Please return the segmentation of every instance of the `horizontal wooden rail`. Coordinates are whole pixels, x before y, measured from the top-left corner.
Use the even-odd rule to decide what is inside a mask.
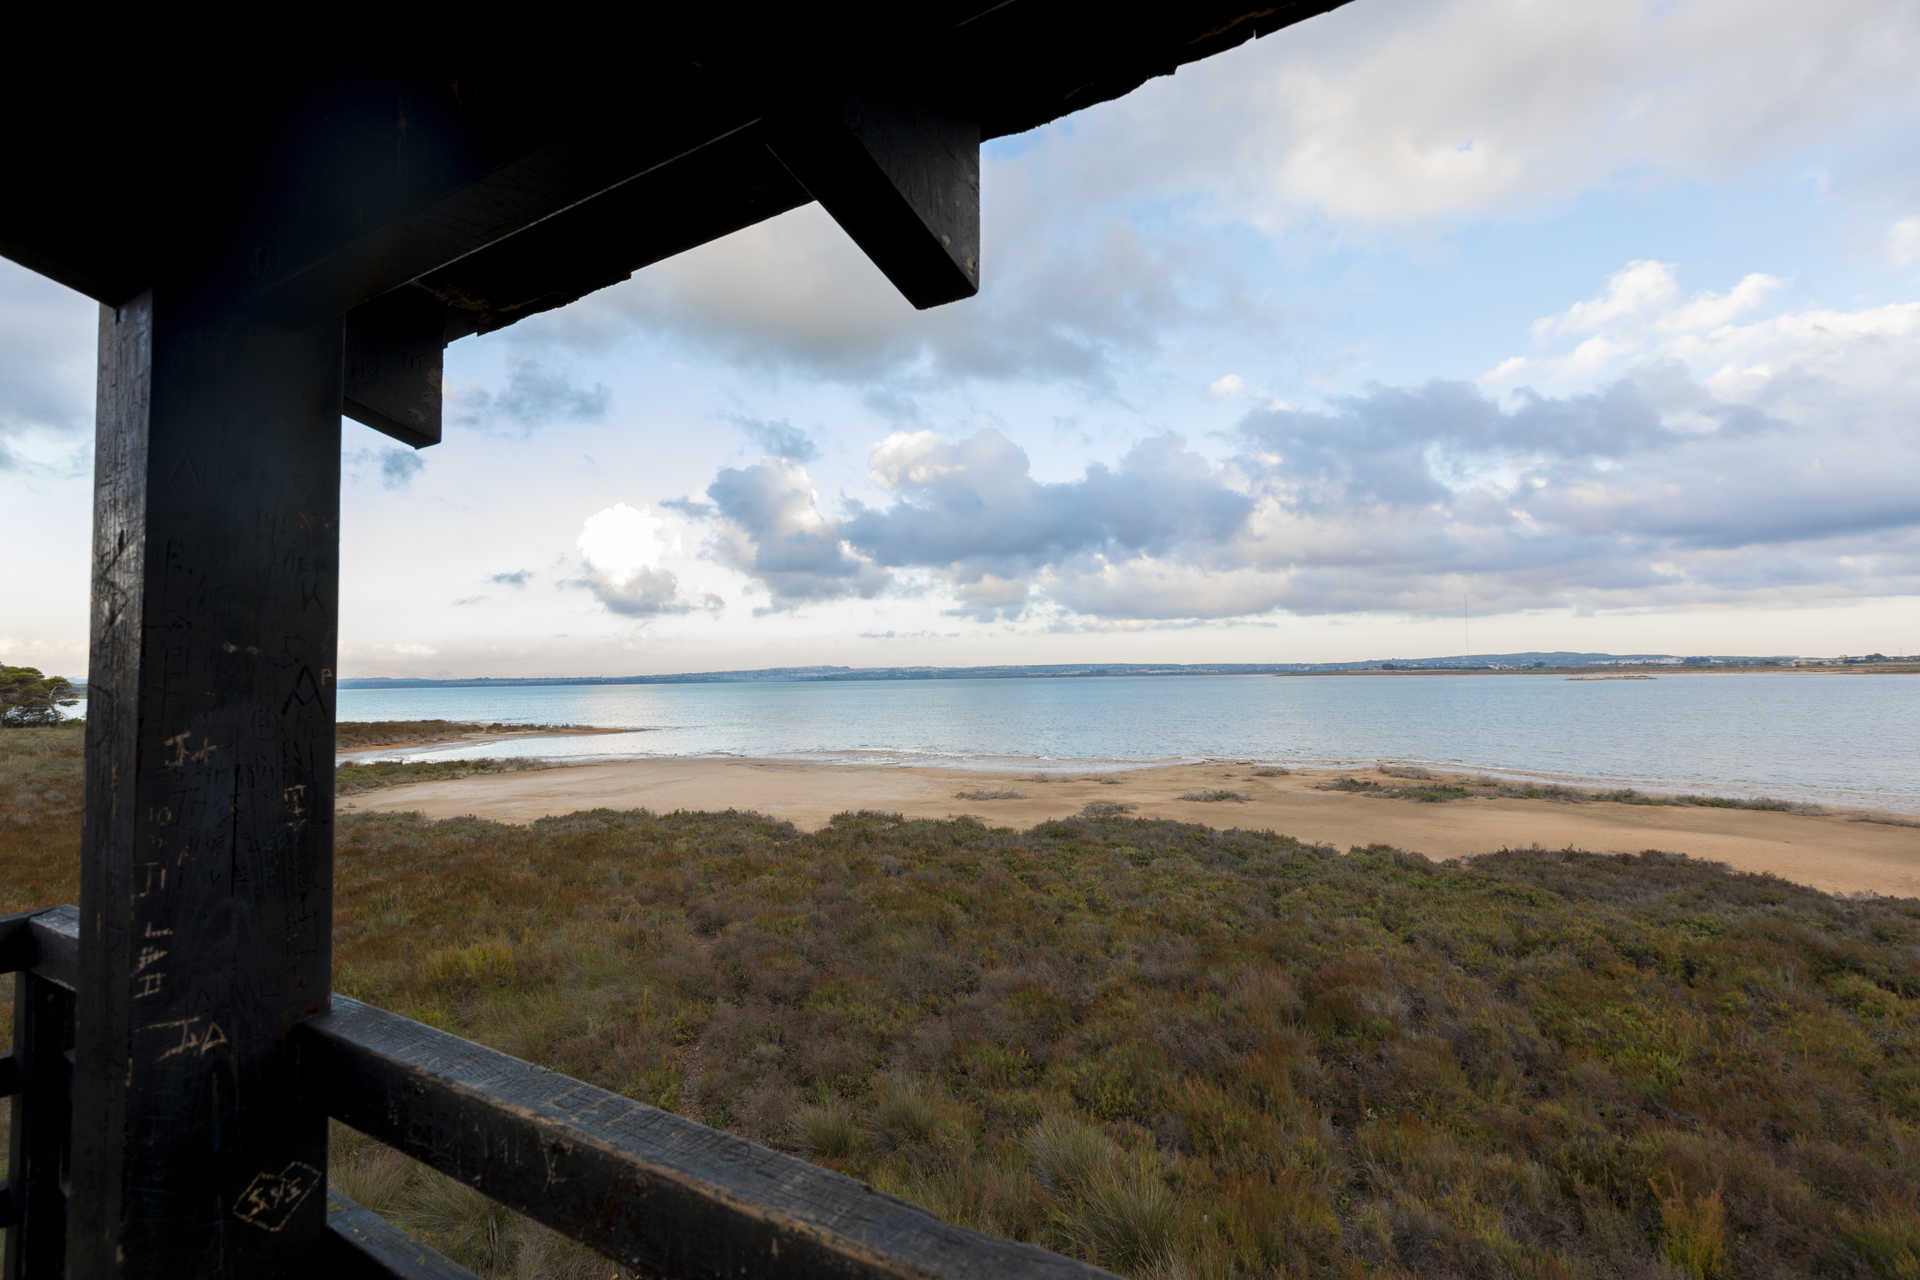
[[[779,1275],[945,1280],[1003,1277],[1030,1280],[1085,1280],[1110,1274],[1049,1252],[945,1224],[924,1211],[843,1176],[336,994],[331,1011],[298,1028],[301,1073],[330,1115],[633,1268],[676,1277]]]
[[[318,1273],[341,1280],[478,1280],[475,1275],[336,1191],[328,1191],[327,1258]]]
[[[78,963],[78,910],[70,904],[37,911],[0,916],[0,974],[29,971],[71,991],[77,979]]]

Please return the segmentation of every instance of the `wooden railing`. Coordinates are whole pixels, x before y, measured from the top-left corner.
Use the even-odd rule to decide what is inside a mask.
[[[12,1053],[0,1060],[0,1096],[11,1096],[8,1179],[0,1200],[0,1224],[7,1228],[3,1276],[8,1280],[62,1275],[65,1239],[75,985],[78,966],[78,912],[70,906],[0,918],[0,973],[15,973]]]
[[[645,1274],[676,1277],[803,1276],[943,1280],[995,1277],[1065,1280],[1109,1274],[1047,1251],[958,1228],[849,1178],[337,994],[330,1010],[293,1031],[300,1078],[332,1117]],[[78,944],[78,912],[64,907],[0,919],[0,970],[17,972],[14,1051],[0,1062],[0,1092],[13,1094],[12,1156],[3,1217],[9,1228],[6,1279],[60,1274],[65,1232],[65,1156],[72,1119],[68,1098]],[[322,1275],[396,1280],[472,1280],[472,1274],[345,1197],[330,1195]]]

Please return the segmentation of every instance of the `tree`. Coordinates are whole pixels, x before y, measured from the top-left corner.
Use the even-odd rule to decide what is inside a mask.
[[[59,719],[58,707],[75,705],[78,701],[68,680],[62,677],[46,677],[36,668],[0,665],[0,726],[9,727],[57,724]]]

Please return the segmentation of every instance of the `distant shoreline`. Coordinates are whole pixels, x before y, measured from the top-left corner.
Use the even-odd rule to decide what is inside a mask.
[[[1697,661],[1629,660],[1588,663],[1465,665],[1443,660],[1341,664],[1102,664],[973,668],[765,669],[661,675],[590,677],[474,677],[439,679],[404,677],[350,677],[338,681],[340,690],[361,692],[457,688],[654,686],[704,684],[840,683],[1236,676],[1307,676],[1512,675],[1760,673],[1845,674],[1920,674],[1920,659],[1865,663],[1802,663],[1789,659],[1720,659]]]

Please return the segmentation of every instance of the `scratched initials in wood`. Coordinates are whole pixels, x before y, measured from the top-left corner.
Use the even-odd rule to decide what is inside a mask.
[[[292,1161],[279,1173],[258,1173],[243,1193],[235,1207],[235,1217],[271,1233],[284,1228],[295,1210],[321,1180],[320,1172],[312,1166],[299,1161]]]
[[[218,749],[215,745],[203,738],[201,746],[196,750],[190,749],[192,733],[182,733],[164,740],[163,745],[172,748],[172,755],[165,761],[166,767],[173,768],[183,767],[189,763],[206,763]]]
[[[228,1038],[219,1025],[203,1017],[158,1021],[139,1028],[146,1032],[174,1032],[178,1039],[158,1055],[155,1061],[164,1061],[188,1053],[202,1055],[218,1047],[228,1044]]]

